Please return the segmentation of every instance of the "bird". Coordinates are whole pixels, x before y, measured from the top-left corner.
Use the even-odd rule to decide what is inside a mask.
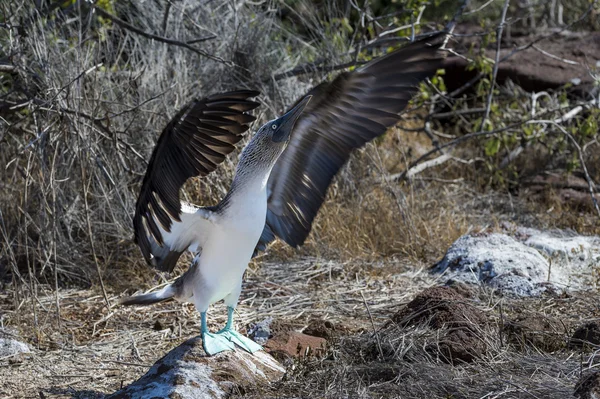
[[[259,95],[258,91],[240,90],[216,94],[192,102],[179,111],[163,130],[152,153],[135,207],[134,238],[148,264],[164,271],[172,272],[181,254],[187,250],[194,255],[190,267],[171,284],[155,292],[124,298],[122,305],[146,305],[170,299],[193,303],[200,314],[202,343],[206,354],[212,355],[238,347],[253,354],[262,347],[233,328],[233,316],[241,291],[243,275],[251,259],[278,237],[294,248],[304,243],[333,178],[355,150],[383,133],[400,120],[400,116],[423,80],[432,76],[442,67],[445,53],[442,49],[446,34],[438,34],[418,40],[316,86],[303,96],[281,116],[261,125],[241,153],[230,189],[217,205],[200,207],[180,200],[180,189],[189,178],[207,175],[215,170],[234,149],[255,118],[249,113],[260,105],[252,99]],[[228,314],[225,328],[212,334],[206,326],[209,305],[224,300]]]

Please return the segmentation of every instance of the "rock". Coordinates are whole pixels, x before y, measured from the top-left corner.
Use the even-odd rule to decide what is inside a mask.
[[[519,227],[516,232],[524,244],[534,248],[548,258],[551,264],[550,275],[550,281],[555,285],[561,288],[584,289],[595,285],[595,281],[592,275],[592,270],[600,264],[600,236],[583,236],[571,231],[557,229],[545,231],[529,228]]]
[[[0,358],[8,357],[13,356],[24,353],[30,353],[31,351],[29,347],[26,343],[23,343],[13,339],[5,338],[0,338]]]
[[[594,91],[593,78],[587,71],[587,65],[594,65],[600,58],[600,32],[573,32],[551,35],[547,32],[540,31],[533,34],[515,35],[511,37],[502,37],[500,56],[502,58],[512,52],[516,47],[523,46],[534,41],[542,36],[549,36],[535,46],[514,53],[511,57],[499,64],[497,79],[501,85],[509,79],[518,84],[527,91],[534,92],[556,89],[568,84],[574,86],[571,91],[580,96]],[[457,57],[447,60],[445,80],[449,91],[459,88],[475,76],[476,71],[470,71],[466,69],[467,61]],[[479,37],[468,33],[481,32],[481,27],[474,25],[462,24],[457,27],[457,32],[466,34],[457,38],[454,47],[459,53],[466,54],[471,46],[475,47],[473,51],[477,53],[481,43]],[[496,42],[490,42],[488,47],[484,50],[487,57],[494,59],[496,50]],[[566,63],[560,59],[570,60],[575,62]]]
[[[595,210],[589,191],[588,182],[582,177],[575,176],[574,174],[565,175],[556,173],[544,172],[533,177],[522,183],[523,191],[522,195],[534,201],[540,201],[546,198],[549,192],[552,192],[557,201],[563,204],[567,204],[572,210],[581,211],[594,212]],[[600,201],[600,194],[594,193],[596,200]]]
[[[504,293],[519,296],[535,296],[548,291],[552,292],[558,289],[577,289],[589,286],[592,267],[600,262],[600,238],[581,236],[574,233],[560,230],[544,231],[520,227],[512,232],[515,237],[498,233],[462,236],[451,246],[442,260],[432,267],[433,273],[444,273],[449,279],[472,284],[477,283],[486,284]]]
[[[432,273],[443,273],[450,279],[472,284],[482,283],[487,284],[506,293],[522,296],[538,295],[545,290],[541,284],[547,281],[549,263],[539,252],[505,234],[491,234],[487,235],[466,235],[459,238],[450,248],[442,260],[432,267]]]
[[[600,371],[597,371],[585,374],[580,378],[575,387],[574,396],[580,399],[600,399]]]
[[[533,347],[544,352],[553,352],[564,348],[568,337],[568,329],[561,321],[548,317],[533,313],[525,313],[505,323],[503,331],[506,336],[508,341],[517,347],[522,350],[528,347]]]
[[[127,387],[107,397],[113,399],[174,398],[181,399],[204,398],[226,398],[232,390],[237,389],[242,391],[248,387],[264,385],[280,380],[285,373],[285,369],[267,353],[260,351],[252,354],[239,350],[222,352],[214,356],[207,356],[202,347],[202,340],[197,337],[188,340],[174,349],[154,364],[150,370],[138,380]]]
[[[284,331],[275,335],[269,340],[265,346],[265,349],[271,354],[277,358],[284,359],[291,357],[319,356],[324,354],[327,342],[326,339],[309,335],[296,331]]]
[[[487,347],[485,338],[488,321],[484,313],[470,303],[469,299],[464,297],[459,290],[452,287],[434,287],[425,290],[417,295],[406,307],[391,317],[393,322],[403,327],[424,324],[436,330],[443,330],[439,342],[428,346],[427,350],[438,354],[449,363],[453,364],[457,361],[470,362],[486,353]]]
[[[582,236],[573,232],[560,230],[542,231],[529,228],[518,228],[519,234],[528,236],[524,243],[536,249],[549,257],[556,258],[562,262],[574,262],[578,264],[582,267],[587,267],[600,262],[600,237],[592,236]]]
[[[269,317],[264,320],[255,324],[249,329],[248,333],[248,337],[255,341],[260,345],[264,346],[268,340],[271,336],[271,324],[273,321],[273,317]]]
[[[585,348],[587,347],[592,348],[600,345],[600,322],[594,321],[585,324],[577,328],[570,340],[569,345],[570,348]]]

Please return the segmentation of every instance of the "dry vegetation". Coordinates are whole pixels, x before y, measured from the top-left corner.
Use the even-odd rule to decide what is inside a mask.
[[[35,397],[42,388],[46,395],[89,397],[116,389],[138,377],[158,357],[199,330],[192,307],[168,302],[146,310],[105,307],[124,293],[164,283],[167,277],[149,271],[131,239],[133,208],[149,154],[164,124],[189,99],[236,87],[261,90],[260,122],[274,116],[338,66],[364,61],[402,42],[404,36],[441,29],[457,11],[459,3],[391,2],[293,2],[101,1],[97,3],[44,1],[20,3],[0,0],[0,217],[0,324],[39,350],[33,361],[20,363],[0,358],[0,374],[9,376],[3,390],[14,397]],[[408,330],[386,322],[419,291],[437,282],[425,271],[457,237],[467,232],[497,229],[503,221],[544,228],[571,228],[585,234],[600,234],[599,214],[586,191],[584,205],[565,202],[555,185],[533,193],[528,182],[545,171],[578,178],[597,193],[600,180],[600,145],[598,141],[598,98],[568,96],[563,89],[535,97],[512,84],[494,85],[493,61],[474,50],[465,53],[481,76],[470,91],[447,93],[442,75],[425,86],[401,125],[357,153],[336,179],[305,247],[295,251],[278,242],[253,262],[247,276],[238,322],[243,325],[269,317],[304,326],[315,318],[331,320],[348,332],[334,341],[326,359],[299,361],[275,391],[245,393],[250,396],[331,397],[432,397],[463,398],[522,397],[563,398],[569,396],[581,370],[598,366],[593,353],[574,354],[563,347],[555,354],[528,347],[520,351],[500,338],[501,319],[522,305],[478,291],[479,306],[492,320],[483,335],[492,349],[478,362],[452,367],[423,348],[438,341],[438,332],[420,326]],[[511,3],[506,21],[514,29],[598,30],[598,3],[576,2],[557,15],[554,1],[542,1],[523,8]],[[571,324],[599,316],[597,307],[588,307],[598,296],[546,299],[528,305],[544,314],[563,315]],[[235,154],[209,179],[189,182],[185,196],[204,206],[215,202],[227,191],[237,158]],[[501,20],[502,2],[475,1],[459,21],[481,21],[482,40],[492,39]],[[442,154],[433,150],[441,144],[448,159],[405,180],[403,171]],[[218,305],[210,321],[220,325],[224,321]],[[379,345],[395,348],[383,355],[372,350]],[[24,390],[22,381],[39,381]],[[565,343],[572,329],[562,332]],[[406,29],[385,33],[406,24]]]

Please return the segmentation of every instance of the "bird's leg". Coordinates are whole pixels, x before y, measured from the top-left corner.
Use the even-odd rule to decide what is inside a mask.
[[[234,306],[228,306],[228,317],[227,322],[225,327],[217,333],[217,334],[227,338],[231,342],[250,353],[254,353],[255,352],[264,349],[252,340],[244,336],[238,332],[233,328],[233,322]]]
[[[223,336],[219,333],[215,334],[210,333],[208,330],[206,318],[206,311],[201,313],[201,334],[204,351],[211,356],[224,351],[230,350],[234,350],[234,346],[227,337]]]

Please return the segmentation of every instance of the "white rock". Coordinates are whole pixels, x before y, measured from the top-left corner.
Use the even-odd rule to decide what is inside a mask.
[[[170,398],[186,399],[199,398],[215,399],[227,397],[233,387],[244,387],[268,384],[279,380],[285,372],[284,368],[268,354],[262,351],[251,354],[241,350],[223,352],[213,356],[207,356],[203,350],[201,339],[198,337],[190,339],[171,351],[165,356],[154,364],[150,370],[141,378],[127,387],[107,397],[115,399]]]
[[[13,356],[22,353],[30,353],[31,351],[29,347],[26,343],[23,343],[13,339],[4,338],[0,338],[0,358],[5,357]]]
[[[544,290],[538,284],[547,281],[549,262],[537,251],[504,234],[489,234],[476,236],[466,235],[459,238],[450,248],[443,259],[434,266],[433,272],[443,273],[450,279],[470,283],[482,283],[489,284],[505,292],[517,295],[535,295]]]
[[[529,228],[520,228],[516,231],[520,237],[526,237],[523,242],[527,245],[533,247],[545,256],[551,264],[551,282],[574,289],[582,289],[593,286],[595,282],[592,276],[593,269],[600,266],[600,237],[594,236],[582,236],[570,231],[559,230],[541,231]]]
[[[432,268],[434,272],[443,273],[448,279],[471,283],[480,283],[487,284],[505,293],[521,296],[531,296],[538,295],[550,287],[562,289],[583,289],[595,283],[591,277],[593,268],[600,265],[600,238],[582,236],[563,231],[542,231],[526,228],[518,228],[516,232],[517,239],[505,234],[491,234],[474,236],[468,235],[459,238],[450,248],[443,259]]]

